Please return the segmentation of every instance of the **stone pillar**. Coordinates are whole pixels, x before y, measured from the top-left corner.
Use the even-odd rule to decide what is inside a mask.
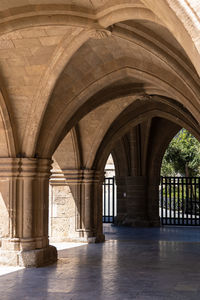
[[[81,187],[81,226],[80,231],[83,236],[87,238],[88,242],[103,242],[105,239],[102,228],[102,189],[102,185],[103,179],[99,172],[92,170],[84,170],[82,174]]]
[[[104,178],[104,174],[96,171],[94,170],[84,170],[83,175],[82,187],[84,191],[83,196],[84,201],[85,205],[85,212],[82,217],[82,222],[83,226],[87,231],[87,235],[96,242],[103,242],[105,241],[105,237],[103,233],[102,210],[102,186]]]
[[[147,209],[147,184],[146,177],[144,176],[127,176],[126,178],[127,204],[127,213],[126,218],[123,223],[124,225],[135,226],[149,226],[149,223]]]
[[[127,192],[126,181],[126,177],[124,176],[120,176],[122,177],[116,177],[117,195],[117,216],[115,222],[118,225],[123,225],[123,223],[127,216]]]
[[[10,238],[15,238],[17,235],[16,229],[17,230],[16,216],[17,212],[17,177],[19,170],[19,159],[15,158],[0,158],[0,226],[1,244],[3,239]]]
[[[151,226],[155,227],[159,227],[160,226],[159,207],[159,178],[160,180],[159,176],[157,180],[156,176],[155,178],[150,178],[148,188],[148,214],[150,225]]]
[[[58,241],[98,242],[104,240],[104,237],[102,233],[102,216],[101,212],[102,198],[99,203],[100,192],[100,188],[102,185],[99,174],[93,170],[63,170],[63,173],[54,173],[51,178],[50,185],[51,183],[52,197],[51,195],[53,206],[57,205],[57,211],[55,214],[51,208],[51,227],[52,239]],[[99,215],[101,215],[101,220],[99,216]]]
[[[6,215],[9,219],[9,225],[7,221],[2,234],[2,244],[0,252],[0,263],[12,265],[29,266],[38,266],[55,261],[57,258],[57,252],[55,247],[49,246],[48,233],[48,193],[49,179],[51,164],[51,160],[46,159],[24,158],[0,158],[0,190],[2,199],[0,201],[4,203],[7,213]]]

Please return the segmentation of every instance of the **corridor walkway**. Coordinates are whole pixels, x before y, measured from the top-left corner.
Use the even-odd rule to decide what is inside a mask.
[[[105,225],[106,241],[104,244],[91,244],[63,250],[59,250],[59,261],[55,264],[47,267],[26,269],[20,270],[0,277],[0,300],[14,299],[16,300],[35,299],[39,300],[42,299],[54,300],[65,299],[86,300],[111,299],[115,300],[138,299],[178,299],[183,300],[200,299],[200,228],[152,228],[137,229],[129,228],[119,228],[109,225]]]

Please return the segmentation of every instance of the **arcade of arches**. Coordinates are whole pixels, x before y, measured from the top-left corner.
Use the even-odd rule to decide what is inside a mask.
[[[118,200],[118,223],[122,221],[133,226],[159,226],[158,197],[158,189],[161,161],[166,148],[173,136],[183,127],[190,131],[200,141],[200,1],[188,0],[27,0],[7,0],[0,3],[0,196],[0,232],[1,238],[0,263],[25,266],[36,266],[55,261],[57,256],[56,248],[49,245],[48,221],[49,199],[48,193],[50,180],[50,197],[53,203],[54,214],[51,219],[52,238],[58,237],[62,240],[70,240],[96,242],[104,242],[104,237],[102,230],[102,186],[105,162],[111,152],[115,163]]]

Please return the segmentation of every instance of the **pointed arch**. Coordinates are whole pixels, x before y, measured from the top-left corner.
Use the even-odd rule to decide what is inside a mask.
[[[14,131],[14,127],[12,123],[12,119],[11,114],[9,111],[4,98],[1,92],[0,93],[0,157],[16,157],[18,150],[16,138],[16,135]]]

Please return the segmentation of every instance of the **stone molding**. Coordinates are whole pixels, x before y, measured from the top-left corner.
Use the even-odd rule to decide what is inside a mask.
[[[3,177],[49,177],[51,168],[52,160],[47,159],[27,158],[0,158],[0,178]]]
[[[17,175],[19,172],[19,163],[20,159],[18,158],[0,158],[0,178],[3,177],[12,177],[17,176]]]
[[[90,39],[91,38],[98,40],[105,39],[105,38],[109,38],[112,34],[113,33],[109,30],[101,28],[94,29],[92,28],[89,32]]]
[[[51,185],[64,184],[72,184],[91,183],[99,183],[103,182],[104,176],[100,171],[85,169],[87,170],[80,170],[72,169],[66,170],[66,169],[61,172],[53,172],[50,178],[50,183]]]

